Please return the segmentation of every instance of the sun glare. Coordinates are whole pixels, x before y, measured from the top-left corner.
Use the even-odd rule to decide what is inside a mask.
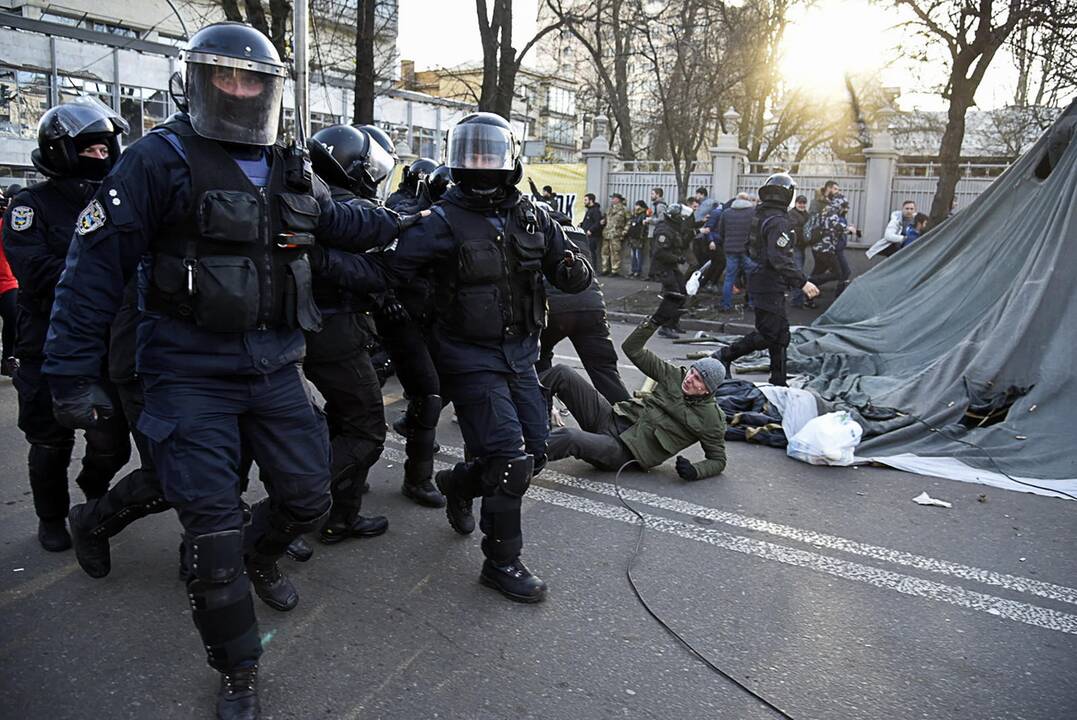
[[[900,31],[894,28],[896,15],[894,11],[869,4],[866,0],[846,2],[823,0],[810,6],[791,18],[782,43],[782,76],[790,86],[802,88],[824,96],[842,96],[845,92],[844,78],[846,74],[861,74],[883,68],[890,48],[894,46]]]

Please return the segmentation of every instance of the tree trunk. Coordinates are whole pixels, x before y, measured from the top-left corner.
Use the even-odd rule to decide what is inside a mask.
[[[961,93],[955,87],[952,92],[947,123],[940,146],[939,157],[940,168],[938,181],[930,212],[930,226],[934,226],[946,218],[949,214],[960,174],[959,160],[965,131],[966,113],[972,102],[972,97]]]
[[[239,8],[238,0],[222,0],[222,9],[225,15],[225,18],[230,21],[243,22],[244,20]]]
[[[483,71],[481,88],[478,99],[478,111],[494,112],[497,95],[499,37],[501,33],[501,0],[494,0],[494,6],[492,18],[488,13],[486,0],[476,0],[476,8],[479,25],[481,43],[483,50]]]
[[[516,52],[512,40],[512,0],[497,0],[501,5],[502,9],[501,20],[501,33],[499,45],[498,71],[496,97],[493,111],[507,120],[511,119],[511,114],[517,68]]]
[[[372,124],[374,120],[375,72],[374,63],[375,19],[376,0],[358,0],[355,39],[356,61],[356,70],[354,84],[353,122],[357,124]]]
[[[270,10],[270,29],[268,34],[272,42],[277,49],[282,59],[291,57],[292,53],[289,44],[288,26],[292,13],[292,6],[290,0],[270,0],[269,4]]]

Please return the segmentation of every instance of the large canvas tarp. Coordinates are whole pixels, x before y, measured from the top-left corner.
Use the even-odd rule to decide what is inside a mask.
[[[866,431],[857,455],[875,458],[894,456],[955,459],[968,468],[1032,479],[1041,486],[1077,493],[1077,140],[1073,140],[1077,109],[1076,101],[1031,149],[974,202],[906,248],[857,279],[833,306],[810,327],[796,331],[790,351],[790,369],[807,374],[806,388],[816,393],[826,406],[851,410]],[[1001,423],[969,429],[960,424],[971,402],[1002,401],[1007,391],[1018,395]],[[884,420],[890,408],[902,414]]]

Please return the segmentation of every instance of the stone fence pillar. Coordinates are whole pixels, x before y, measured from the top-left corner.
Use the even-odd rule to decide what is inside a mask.
[[[611,152],[609,142],[605,136],[606,118],[599,116],[594,119],[595,133],[588,148],[582,151],[586,166],[586,184],[587,192],[593,193],[604,208],[609,203],[609,177],[616,154]]]
[[[740,115],[731,108],[724,115],[726,132],[719,136],[717,144],[710,149],[711,161],[711,195],[719,202],[724,202],[736,195],[738,185],[739,175],[744,171],[747,158],[747,151],[739,147],[737,130]]]

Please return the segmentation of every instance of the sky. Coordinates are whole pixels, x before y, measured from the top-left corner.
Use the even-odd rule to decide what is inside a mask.
[[[907,41],[908,31],[897,26],[908,16],[885,3],[863,0],[818,0],[808,8],[795,10],[783,44],[785,56],[783,67],[784,75],[791,83],[811,86],[825,93],[844,93],[842,78],[846,70],[859,71],[878,68],[885,85],[901,88],[900,109],[944,110],[947,103],[931,90],[945,81],[946,56],[940,54],[936,61],[925,66],[900,57],[887,62],[893,55],[892,49]],[[474,0],[399,0],[399,31],[398,46],[401,58],[415,60],[417,69],[481,62],[482,55]],[[1012,99],[1015,74],[1008,56],[1000,53],[993,62],[976,98],[979,107],[989,109],[1005,105]],[[518,47],[534,34],[538,0],[514,0],[514,39]]]

